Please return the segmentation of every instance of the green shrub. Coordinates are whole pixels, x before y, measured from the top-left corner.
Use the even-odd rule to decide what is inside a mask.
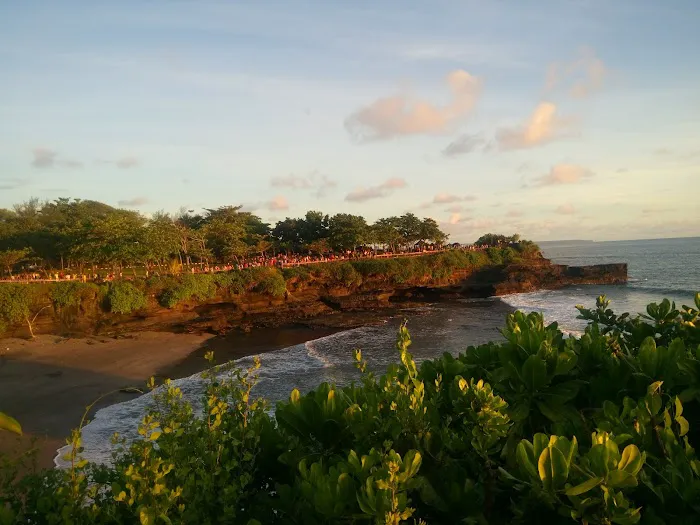
[[[198,408],[183,400],[182,392],[169,382],[154,393],[155,402],[138,427],[142,439],[121,446],[113,467],[96,467],[80,460],[80,432],[71,437],[73,468],[31,475],[14,484],[9,476],[0,476],[0,509],[5,523],[157,523],[232,523],[257,524],[401,523],[628,524],[696,523],[700,498],[700,461],[696,449],[700,441],[700,293],[693,307],[676,308],[668,301],[648,306],[646,317],[613,314],[605,297],[598,298],[595,309],[578,308],[590,323],[582,337],[566,337],[555,324],[545,324],[542,314],[517,312],[508,316],[501,340],[416,364],[409,352],[410,337],[405,326],[399,330],[397,360],[379,377],[369,371],[360,351],[354,351],[360,382],[341,388],[325,383],[305,394],[293,389],[288,402],[279,402],[273,418],[265,401],[252,395],[258,361],[247,372],[218,366],[205,374],[205,402]]]
[[[328,264],[329,277],[338,285],[342,285],[346,287],[359,286],[362,281],[362,277],[355,269],[351,263],[347,262],[336,262]]]
[[[108,285],[105,297],[105,301],[107,310],[113,313],[127,314],[145,308],[147,302],[146,297],[141,290],[129,281],[114,281]]]
[[[91,297],[94,298],[98,292],[98,286],[92,283],[85,283],[78,281],[65,281],[52,284],[49,289],[49,296],[55,308],[63,308],[69,306],[75,306],[80,304],[84,300]]]
[[[255,292],[276,297],[280,297],[284,295],[286,291],[286,281],[280,272],[275,269],[270,268],[259,280],[254,287]]]
[[[168,286],[163,289],[158,298],[160,304],[168,308],[172,308],[185,301],[192,299],[203,301],[210,299],[216,295],[216,285],[215,276],[211,274],[185,274],[174,279]]]
[[[298,266],[286,267],[281,270],[283,276],[286,281],[290,281],[294,279],[300,282],[308,282],[311,278],[311,272],[308,267],[304,265]]]
[[[10,326],[23,322],[28,318],[40,292],[39,288],[29,284],[2,283],[0,286],[0,322],[4,327],[2,331],[7,330]]]
[[[350,263],[362,277],[379,276],[388,276],[391,269],[391,260],[385,259],[369,259],[363,260],[353,261]]]
[[[504,264],[503,258],[502,249],[494,247],[489,247],[486,251],[488,257],[491,264],[498,265]]]

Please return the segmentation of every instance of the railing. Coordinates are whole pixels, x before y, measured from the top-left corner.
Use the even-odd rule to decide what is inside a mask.
[[[316,264],[330,263],[342,261],[367,260],[387,258],[399,258],[421,256],[447,252],[457,249],[464,251],[482,251],[486,249],[485,247],[473,247],[469,248],[450,248],[438,250],[428,250],[416,252],[411,252],[380,254],[365,256],[345,257],[341,256],[328,259],[305,261],[284,262],[280,264],[256,265],[254,264],[249,267],[282,267],[282,268]],[[72,276],[69,280],[67,277],[30,279],[25,278],[7,279],[0,279],[0,283],[47,283],[69,281],[76,281],[91,282],[96,280],[83,275],[78,275]],[[222,269],[216,270],[212,268],[208,270],[200,270],[194,273],[218,273],[232,271],[236,269]]]

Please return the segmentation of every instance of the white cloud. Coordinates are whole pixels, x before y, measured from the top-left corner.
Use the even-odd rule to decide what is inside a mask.
[[[474,134],[470,135],[468,134],[462,134],[449,144],[442,152],[444,156],[452,157],[465,154],[476,150],[485,144],[484,140],[480,135]]]
[[[542,102],[536,108],[527,122],[520,126],[502,128],[497,131],[496,138],[499,149],[506,150],[529,148],[544,144],[563,137],[570,136],[574,130],[574,119],[561,117],[557,113],[557,108],[555,104],[548,102]]]
[[[53,168],[58,166],[65,168],[74,169],[83,167],[83,162],[71,159],[62,159],[57,152],[51,149],[43,147],[37,147],[32,150],[33,159],[31,165],[35,168],[42,169]]]
[[[565,203],[565,204],[558,206],[555,211],[556,213],[566,215],[573,215],[576,211],[573,205],[569,203]]]
[[[50,168],[54,166],[58,153],[50,149],[42,147],[37,147],[32,151],[33,157],[32,166],[35,168]]]
[[[461,214],[459,213],[452,213],[448,221],[450,223],[448,224],[454,225],[460,222],[461,218]]]
[[[72,160],[63,160],[58,163],[63,167],[75,169],[84,167],[84,163],[80,161]]]
[[[445,211],[451,213],[460,213],[466,210],[464,206],[459,204],[455,204],[446,208]]]
[[[366,142],[394,138],[399,136],[442,133],[450,130],[472,110],[480,91],[481,81],[464,70],[455,70],[448,75],[446,80],[451,92],[451,100],[446,106],[438,106],[428,101],[412,98],[405,95],[396,95],[377,99],[369,105],[356,111],[345,120],[346,129],[353,139],[359,142]]]
[[[523,216],[523,212],[521,210],[511,209],[506,214],[507,218],[508,217],[514,218]]]
[[[293,189],[307,189],[313,186],[309,177],[290,174],[291,175],[275,177],[271,179],[271,187],[287,187]]]
[[[129,169],[134,167],[138,165],[139,163],[138,159],[132,157],[123,157],[115,161],[116,166],[121,169]]]
[[[568,164],[557,164],[550,169],[549,173],[535,179],[535,185],[539,186],[558,185],[575,184],[593,176],[592,171],[586,168],[580,166]]]
[[[606,80],[609,75],[609,71],[602,60],[596,56],[594,51],[589,48],[582,48],[574,61],[567,63],[551,63],[548,69],[545,86],[547,90],[552,90],[562,86],[566,88],[570,96],[577,98],[584,98],[602,89]]]
[[[123,200],[119,200],[118,203],[119,206],[130,207],[138,207],[146,204],[150,201],[144,197],[135,197],[135,198]]]
[[[306,175],[301,175],[291,174],[284,176],[273,177],[270,182],[272,187],[284,187],[296,190],[315,190],[316,197],[323,197],[328,191],[337,187],[337,182],[326,175],[314,171]]]
[[[346,195],[345,200],[351,202],[361,202],[373,199],[386,197],[392,194],[397,189],[405,188],[407,184],[405,180],[401,178],[392,178],[379,185],[365,188],[359,188]]]
[[[0,178],[0,190],[10,190],[17,189],[24,186],[28,185],[30,183],[29,179],[11,177],[9,178]]]

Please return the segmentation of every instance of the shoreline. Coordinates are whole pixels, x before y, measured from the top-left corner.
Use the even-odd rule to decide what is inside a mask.
[[[356,327],[369,325],[395,315],[398,310],[390,309],[319,318],[308,323],[269,328],[259,328],[247,333],[236,331],[220,336],[206,333],[196,334],[140,331],[112,337],[67,338],[40,334],[33,340],[14,338],[0,340],[0,408],[20,421],[25,435],[18,436],[4,432],[0,433],[0,454],[15,457],[32,448],[37,450],[35,468],[53,468],[60,448],[64,446],[72,430],[78,427],[87,406],[105,394],[110,394],[96,402],[88,415],[89,420],[101,408],[132,399],[138,394],[121,391],[128,387],[144,388],[147,380],[152,376],[159,382],[166,378],[179,379],[205,370],[208,366],[203,354],[213,349],[218,364],[248,356],[262,354],[313,340]]]

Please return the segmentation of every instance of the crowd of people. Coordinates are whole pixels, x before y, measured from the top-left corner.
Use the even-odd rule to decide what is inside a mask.
[[[456,243],[448,246],[442,246],[430,244],[420,244],[413,247],[396,250],[374,250],[370,248],[365,248],[338,253],[317,254],[281,253],[273,255],[262,255],[241,259],[235,263],[219,264],[198,263],[182,268],[183,272],[196,273],[214,273],[260,267],[274,267],[281,268],[338,261],[363,259],[413,256],[434,253],[454,249],[469,251],[484,250],[490,246],[462,245]],[[110,281],[117,279],[133,279],[136,275],[136,271],[120,272],[114,272],[108,269],[106,273],[94,273],[89,274],[66,271],[48,271],[42,272],[32,269],[11,276],[0,281],[19,282],[64,281],[78,280],[84,282],[89,281],[93,282]],[[149,276],[150,270],[145,268],[145,277]]]

